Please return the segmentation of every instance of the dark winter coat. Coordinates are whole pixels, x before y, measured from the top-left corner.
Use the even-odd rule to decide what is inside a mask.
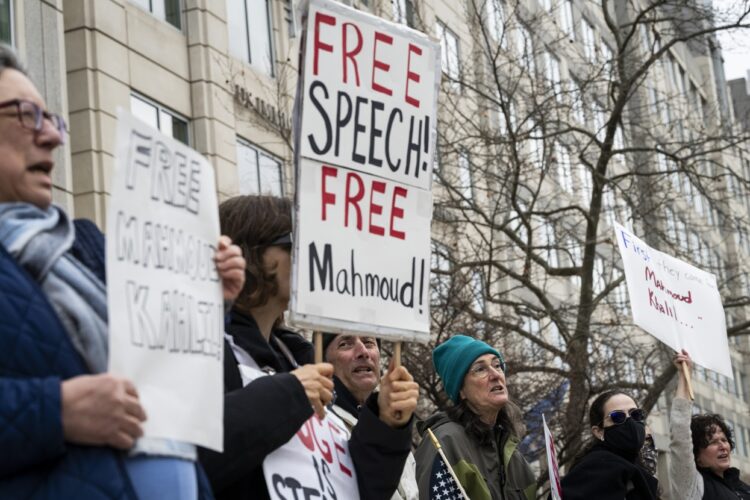
[[[493,430],[495,437],[490,444],[482,445],[458,423],[450,419],[445,413],[439,412],[419,425],[422,440],[415,454],[417,465],[417,478],[421,500],[433,499],[431,484],[433,469],[437,455],[435,447],[425,432],[428,427],[434,432],[446,456],[468,496],[473,500],[531,500],[536,498],[536,481],[530,467],[518,449],[518,440],[512,437],[510,433],[498,426]]]
[[[279,349],[273,337],[281,341],[290,351],[299,366],[313,362],[313,346],[298,334],[281,329],[274,329],[270,343],[264,339],[253,318],[233,310],[227,331],[237,345],[250,354],[260,368],[272,369],[276,374],[257,378],[244,387],[236,359],[229,343],[225,341],[225,363],[224,454],[202,449],[198,452],[218,499],[247,500],[269,499],[262,466],[266,456],[290,440],[306,420],[314,414],[302,385],[296,377],[289,373],[294,367]],[[361,500],[381,500],[390,498],[397,487],[402,469],[410,448],[410,428],[392,429],[378,418],[377,398],[368,401],[362,410],[349,442],[349,450],[356,470]]]
[[[64,380],[88,373],[85,363],[73,346],[68,335],[40,287],[25,270],[20,267],[0,244],[0,499],[82,499],[93,500],[116,499],[137,499],[125,468],[123,452],[104,446],[79,446],[64,441],[61,413],[61,384]],[[104,278],[104,239],[91,221],[76,221],[76,241],[70,253],[98,276]],[[201,498],[212,498],[206,478],[198,467],[198,487]]]
[[[598,442],[570,471],[561,481],[562,495],[565,500],[656,500],[658,496],[658,481],[641,466],[613,452]]]

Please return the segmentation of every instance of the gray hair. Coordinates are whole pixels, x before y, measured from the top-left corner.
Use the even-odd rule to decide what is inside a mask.
[[[0,73],[6,69],[13,69],[27,75],[27,72],[21,63],[14,49],[8,45],[0,42]]]

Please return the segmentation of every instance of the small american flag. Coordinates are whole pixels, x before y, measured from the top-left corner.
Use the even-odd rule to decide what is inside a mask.
[[[465,500],[459,487],[453,477],[448,470],[440,455],[436,454],[433,464],[430,480],[430,489],[429,500]]]

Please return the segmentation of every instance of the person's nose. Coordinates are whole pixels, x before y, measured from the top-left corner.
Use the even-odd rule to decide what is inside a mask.
[[[359,339],[357,339],[355,343],[355,354],[357,358],[363,358],[365,357],[369,359],[370,355],[369,351],[363,342]]]
[[[42,119],[42,128],[37,132],[36,139],[36,143],[41,147],[47,148],[52,150],[64,143],[63,133],[55,124],[52,119],[46,117]]]

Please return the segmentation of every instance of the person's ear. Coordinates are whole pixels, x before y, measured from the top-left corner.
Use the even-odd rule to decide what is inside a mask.
[[[603,441],[604,439],[604,433],[603,429],[598,426],[592,426],[592,433],[598,440]]]
[[[465,399],[465,395],[462,388],[459,393],[459,402]]]

